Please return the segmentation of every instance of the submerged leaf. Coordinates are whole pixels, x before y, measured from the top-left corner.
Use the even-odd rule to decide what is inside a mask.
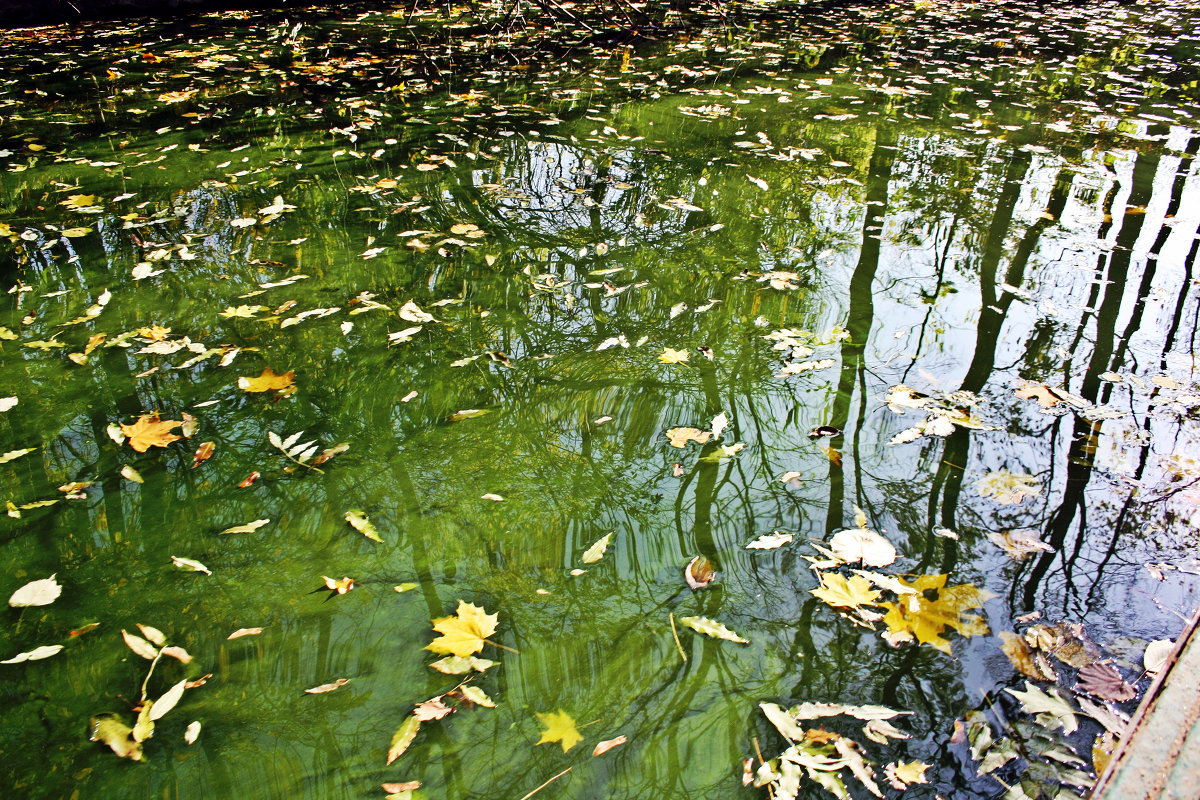
[[[448,656],[432,663],[430,667],[442,673],[451,675],[464,674],[472,670],[482,673],[499,662],[470,656],[466,657]]]
[[[1051,729],[1062,727],[1064,734],[1070,735],[1078,729],[1078,723],[1071,706],[1054,688],[1046,692],[1026,681],[1026,691],[1008,689],[1004,690],[1019,699],[1025,712],[1040,715],[1038,721]]]
[[[894,762],[885,766],[885,775],[893,788],[902,790],[911,785],[928,783],[925,774],[930,765],[917,761],[904,763]]]
[[[1035,497],[1039,495],[1041,490],[1038,479],[1034,476],[1014,474],[1005,469],[1000,469],[987,475],[975,483],[980,495],[984,497],[993,497],[997,503],[1004,505],[1015,504],[1019,503],[1027,497]]]
[[[219,532],[222,535],[252,532],[270,523],[270,519],[259,519],[245,524],[232,527]]]
[[[1120,672],[1110,664],[1094,663],[1080,669],[1077,678],[1077,684],[1078,688],[1101,699],[1116,702],[1123,702],[1136,697],[1138,693],[1136,688],[1125,681]]]
[[[688,442],[696,442],[700,444],[704,444],[708,442],[711,436],[711,432],[707,431],[702,431],[693,427],[679,427],[666,430],[666,435],[672,447],[683,449]]]

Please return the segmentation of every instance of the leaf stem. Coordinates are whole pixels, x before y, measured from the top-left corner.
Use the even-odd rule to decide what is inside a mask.
[[[673,612],[669,612],[669,618],[674,642],[683,661],[686,663],[688,659],[679,639],[674,619]]]
[[[141,703],[144,704],[147,698],[147,690],[149,681],[157,664],[162,657],[164,648],[160,647],[157,654],[151,664],[141,687]]]
[[[510,647],[489,640],[485,640],[485,643],[492,645],[502,650],[510,652],[516,654],[520,654],[520,651]]]
[[[554,781],[571,771],[574,767],[569,767],[552,777],[522,797],[520,800],[527,800]]]

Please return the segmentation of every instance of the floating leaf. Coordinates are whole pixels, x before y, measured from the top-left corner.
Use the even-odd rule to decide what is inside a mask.
[[[863,733],[867,738],[880,744],[888,744],[890,739],[906,739],[910,738],[909,734],[897,728],[887,721],[878,719],[872,719],[867,722],[863,729]]]
[[[349,679],[343,678],[338,678],[335,681],[310,688],[304,690],[305,693],[314,694],[320,694],[332,692],[340,688],[349,683]]]
[[[413,714],[419,721],[434,721],[439,720],[454,712],[455,708],[446,704],[443,700],[443,696],[440,695],[415,705]]]
[[[409,715],[392,737],[387,754],[386,764],[389,765],[405,752],[415,738],[420,726],[420,720],[413,715]]]
[[[1039,715],[1039,722],[1052,729],[1061,727],[1066,735],[1074,733],[1078,727],[1078,723],[1070,704],[1053,688],[1048,693],[1025,681],[1026,691],[1009,689],[1005,690],[1020,701],[1025,712]]]
[[[131,448],[138,452],[146,452],[148,448],[152,446],[165,448],[170,443],[183,438],[170,432],[174,429],[182,425],[182,421],[168,420],[160,420],[158,412],[141,415],[132,425],[120,424],[121,433],[127,438]]]
[[[63,649],[63,645],[42,645],[30,651],[21,653],[11,658],[1,661],[0,664],[13,664],[44,659],[55,655]]]
[[[436,322],[437,320],[431,315],[422,311],[412,300],[408,300],[400,309],[398,314],[402,319],[412,322],[421,323]]]
[[[481,650],[485,640],[495,632],[498,619],[498,614],[488,615],[483,608],[460,600],[455,616],[442,618],[433,620],[433,629],[443,635],[436,638],[425,648],[436,653],[467,657]]]
[[[626,736],[621,735],[611,739],[605,740],[598,743],[593,750],[593,757],[597,757],[627,742]]]
[[[845,563],[855,563],[861,560],[865,566],[874,567],[887,566],[894,562],[897,556],[896,548],[885,538],[879,534],[863,527],[841,530],[831,538],[829,544],[835,555]]]
[[[159,650],[149,642],[135,634],[131,634],[122,629],[122,637],[129,648],[136,654],[148,660],[154,661],[158,656]]]
[[[685,447],[687,443],[692,441],[702,444],[707,443],[712,435],[709,431],[702,431],[693,427],[678,427],[665,431],[671,446],[681,449]]]
[[[881,603],[888,611],[883,620],[892,638],[897,641],[916,639],[919,643],[929,644],[946,653],[950,653],[950,643],[940,636],[948,626],[965,636],[987,634],[988,628],[979,616],[965,614],[968,610],[981,608],[988,595],[971,584],[946,586],[947,574],[918,576],[910,582],[900,578],[902,585],[917,591],[900,597],[896,603]]]
[[[877,601],[882,593],[871,588],[871,582],[859,575],[853,575],[848,579],[837,573],[821,573],[821,587],[809,592],[833,607],[856,608],[865,605],[878,605]]]
[[[470,685],[465,685],[460,690],[461,694],[474,704],[489,708],[496,708],[495,702],[484,692],[480,689]]]
[[[335,579],[328,576],[322,576],[325,588],[339,595],[344,595],[353,589],[356,584],[355,580],[349,577],[344,577],[340,579]]]
[[[1030,647],[1024,638],[1010,632],[1004,631],[998,634],[1002,641],[1001,649],[1015,668],[1026,677],[1036,680],[1057,682],[1058,675],[1043,654]]]
[[[1048,385],[1028,380],[1022,380],[1017,385],[1015,393],[1018,398],[1025,399],[1036,399],[1042,408],[1053,408],[1063,401]]]
[[[431,668],[444,674],[463,674],[472,670],[482,673],[499,662],[479,658],[472,656],[465,657],[453,656],[448,656],[430,664]]]
[[[220,535],[243,533],[250,533],[270,523],[271,519],[259,519],[245,524],[236,526],[220,531]]]
[[[502,496],[494,493],[486,493],[481,495],[481,499],[483,499],[495,502],[502,502],[506,499]]]
[[[749,643],[749,640],[738,635],[721,623],[704,617],[696,616],[680,617],[681,623],[698,632],[714,638],[740,643]]]
[[[602,537],[586,550],[582,557],[582,562],[588,564],[598,562],[602,558],[606,551],[613,534],[609,533]]]
[[[1116,702],[1124,702],[1137,696],[1137,689],[1125,681],[1120,672],[1110,664],[1098,663],[1092,663],[1080,669],[1077,678],[1077,687],[1082,690],[1101,699]]]
[[[917,761],[904,763],[894,762],[885,766],[885,775],[894,789],[902,790],[911,785],[928,783],[924,774],[930,765]]]
[[[7,463],[27,454],[33,452],[37,448],[22,448],[24,449],[13,450],[0,454],[0,464]]]
[[[192,468],[194,468],[211,458],[215,450],[215,442],[207,441],[201,444],[197,449],[195,453]]]
[[[358,509],[351,509],[344,514],[345,518],[348,523],[367,538],[376,542],[382,543],[383,541],[376,528],[362,511]]]
[[[158,629],[138,622],[137,626],[144,637],[154,645],[160,647],[165,644],[166,638],[164,634]]]
[[[815,719],[833,716],[844,715],[865,721],[874,720],[886,720],[913,713],[906,711],[897,711],[880,705],[850,705],[826,703],[816,703],[806,702],[789,710],[790,717],[798,721]]]
[[[198,738],[201,728],[201,723],[198,721],[193,721],[186,728],[184,737],[186,744],[190,745],[195,743]]]
[[[239,377],[237,383],[238,387],[247,393],[258,393],[274,391],[283,396],[288,396],[295,393],[296,389],[293,381],[294,377],[294,370],[281,374],[277,374],[269,367],[265,367],[258,377]]]
[[[102,714],[90,719],[90,740],[108,745],[118,756],[141,762],[143,756],[140,742],[133,738],[133,730],[118,717],[114,714]]]
[[[711,583],[716,575],[710,560],[706,556],[699,555],[690,560],[684,570],[685,581],[692,590],[704,589]]]
[[[200,562],[189,558],[182,557],[170,556],[172,563],[177,567],[203,573],[210,576],[212,571]]]
[[[562,710],[550,713],[537,713],[536,715],[546,727],[536,745],[547,743],[560,742],[563,752],[567,752],[579,742],[582,738],[578,731],[574,720]]]
[[[227,640],[232,640],[246,636],[259,635],[263,632],[263,628],[259,627],[254,627],[250,628],[241,628],[228,635]]]
[[[664,363],[680,363],[688,361],[690,356],[690,352],[686,350],[677,350],[670,348],[665,348],[663,352],[659,355],[659,360]]]
[[[149,715],[149,720],[156,721],[172,710],[181,698],[186,687],[188,680],[181,680],[170,688],[159,698],[153,702]]]
[[[1147,646],[1143,656],[1143,664],[1147,672],[1152,676],[1157,676],[1165,667],[1173,651],[1174,645],[1173,640],[1164,639],[1153,641]]]
[[[144,480],[138,471],[128,465],[124,465],[120,470],[120,474],[128,480],[141,484],[144,483]]]
[[[52,603],[62,594],[62,586],[56,582],[56,574],[46,579],[36,580],[26,584],[15,591],[9,598],[9,606],[14,607],[21,607],[44,606]]]
[[[794,534],[779,532],[763,535],[746,545],[746,549],[754,549],[765,550],[776,549],[794,540]]]
[[[419,584],[414,582],[403,582],[392,587],[398,593],[403,593],[418,588]]]

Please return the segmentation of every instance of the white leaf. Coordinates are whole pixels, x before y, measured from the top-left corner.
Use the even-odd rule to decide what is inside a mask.
[[[17,405],[19,399],[15,396],[12,397],[0,398],[0,412],[5,412]]]
[[[775,532],[775,533],[764,535],[746,545],[746,549],[756,549],[765,550],[776,549],[794,540],[794,534],[789,533]]]
[[[886,539],[877,533],[865,528],[856,528],[841,530],[833,536],[829,544],[835,555],[847,563],[854,563],[861,560],[865,566],[876,567],[886,566],[896,561],[897,553],[895,547]]]
[[[63,649],[63,645],[45,645],[38,647],[31,651],[21,653],[9,659],[0,661],[0,664],[12,664],[44,659],[53,656]]]
[[[712,419],[711,428],[712,438],[716,440],[720,439],[723,432],[728,426],[728,418],[724,412],[721,412]]]
[[[10,598],[8,603],[12,607],[19,607],[42,606],[48,605],[55,601],[61,594],[62,586],[57,583],[53,574],[50,578],[33,581],[16,590]]]
[[[407,321],[421,323],[433,322],[436,321],[433,316],[423,311],[412,301],[412,300],[408,300],[401,308],[398,313],[401,318]]]
[[[187,726],[184,737],[186,743],[190,745],[196,741],[199,735],[201,728],[201,723],[198,721],[193,721]]]
[[[171,560],[174,565],[181,568],[188,569],[210,575],[212,571],[200,562],[189,558],[181,557],[171,556]]]
[[[149,714],[150,720],[155,721],[159,719],[175,707],[182,696],[186,687],[187,679],[178,682],[169,689],[157,700],[153,702]]]

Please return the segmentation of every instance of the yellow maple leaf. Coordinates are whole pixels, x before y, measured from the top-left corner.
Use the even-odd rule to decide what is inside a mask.
[[[670,348],[665,348],[659,358],[663,363],[678,363],[685,362],[690,358],[690,353],[685,350],[677,350]]]
[[[269,367],[264,367],[263,372],[255,378],[243,377],[238,378],[238,387],[244,391],[256,393],[275,391],[284,396],[292,395],[296,390],[293,380],[295,372],[291,371],[281,374],[277,374]]]
[[[150,446],[165,447],[172,442],[183,438],[170,432],[174,429],[182,425],[182,421],[168,420],[160,420],[157,412],[141,415],[132,425],[121,424],[120,427],[132,448],[138,452],[145,452]]]
[[[443,635],[436,638],[425,648],[435,653],[448,654],[464,658],[481,651],[485,639],[495,632],[498,618],[497,614],[487,614],[483,608],[460,600],[455,616],[442,618],[433,620],[433,629]]]
[[[856,608],[865,605],[875,605],[882,592],[871,589],[871,582],[862,576],[854,575],[848,579],[837,573],[824,573],[820,575],[822,586],[818,589],[810,590],[810,593],[834,607]]]
[[[92,206],[96,204],[97,197],[94,195],[75,194],[69,195],[66,200],[60,202],[59,204],[69,208],[78,209]]]
[[[888,764],[885,770],[886,776],[893,787],[897,789],[904,789],[911,785],[927,783],[925,772],[930,765],[917,761],[904,763],[896,762]]]
[[[946,587],[947,574],[918,576],[911,582],[898,578],[904,586],[917,590],[912,594],[906,594],[896,603],[882,603],[888,610],[883,620],[892,635],[899,638],[914,637],[919,643],[928,644],[946,653],[950,653],[950,643],[940,636],[948,626],[966,637],[989,633],[986,623],[979,616],[964,613],[971,609],[981,608],[983,603],[990,595],[971,584]]]
[[[536,714],[546,728],[537,744],[560,742],[564,753],[581,741],[582,737],[578,731],[574,720],[562,710],[546,714],[540,713]]]

